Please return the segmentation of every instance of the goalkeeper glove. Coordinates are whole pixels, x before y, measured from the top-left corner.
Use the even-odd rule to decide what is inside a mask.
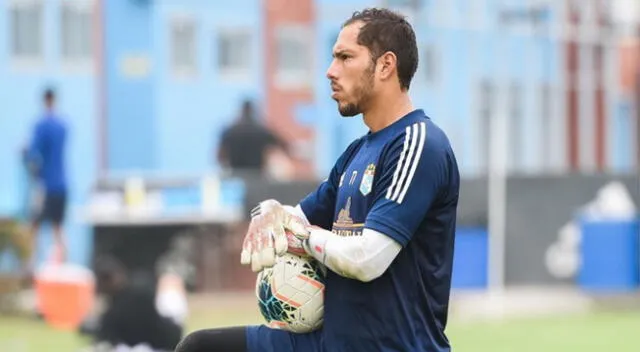
[[[303,219],[292,214],[291,207],[284,206],[275,200],[267,200],[262,202],[252,211],[249,229],[244,239],[240,262],[244,265],[251,265],[252,271],[258,272],[267,267],[272,267],[276,262],[276,257],[288,252],[299,255],[306,255],[309,232]]]

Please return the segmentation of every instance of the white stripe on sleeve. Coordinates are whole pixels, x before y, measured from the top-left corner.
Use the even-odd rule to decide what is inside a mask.
[[[391,199],[392,194],[393,190],[396,185],[400,171],[402,163],[403,163],[406,152],[408,151],[409,141],[411,137],[411,127],[407,126],[405,131],[405,135],[403,149],[400,155],[399,160],[393,175],[392,183],[387,190],[386,198]]]
[[[410,170],[414,169],[414,166],[419,162],[421,150],[424,143],[424,139],[422,136],[424,129],[420,127],[425,123],[416,123],[411,126],[412,129],[411,138],[408,151],[406,153],[406,161],[403,163],[398,162],[396,173],[401,168],[400,178],[392,185],[393,189],[392,196],[387,198],[400,204],[401,202],[399,199],[401,192],[411,180],[407,176],[413,177],[410,174]],[[414,153],[416,149],[420,149],[418,153]]]
[[[406,193],[408,191],[418,165],[420,161],[424,145],[426,138],[426,123],[420,123],[420,140],[418,145],[418,149],[415,157],[413,160],[410,173],[405,183],[402,191],[398,200],[397,199],[398,205],[402,203]]]

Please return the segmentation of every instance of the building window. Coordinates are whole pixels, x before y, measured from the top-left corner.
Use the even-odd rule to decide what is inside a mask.
[[[39,0],[27,0],[17,1],[10,2],[10,38],[11,44],[10,48],[13,59],[21,61],[37,62],[43,60],[43,3]]]
[[[282,88],[294,88],[307,87],[311,85],[313,70],[313,57],[312,52],[313,48],[312,44],[313,42],[310,27],[299,25],[280,26],[276,31],[276,72],[275,77],[276,85]]]
[[[62,57],[65,62],[78,63],[87,62],[91,60],[93,48],[92,33],[93,1],[80,0],[76,1],[66,1],[61,3],[61,51]]]
[[[192,76],[196,74],[197,70],[197,54],[196,31],[196,24],[193,18],[184,17],[174,18],[171,24],[170,33],[171,66],[173,73],[178,76]]]
[[[217,43],[217,66],[221,75],[234,77],[241,76],[248,76],[250,72],[252,53],[251,47],[252,43],[251,38],[251,33],[247,30],[235,30],[226,29],[220,30],[216,39]]]

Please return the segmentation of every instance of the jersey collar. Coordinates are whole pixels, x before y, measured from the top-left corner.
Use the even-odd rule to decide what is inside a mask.
[[[370,142],[388,136],[396,134],[398,130],[402,130],[408,125],[413,122],[415,118],[428,118],[422,109],[415,109],[390,125],[376,132],[372,132],[370,131],[365,135],[365,139]]]

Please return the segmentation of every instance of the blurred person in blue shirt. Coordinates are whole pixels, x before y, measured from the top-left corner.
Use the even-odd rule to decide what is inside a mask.
[[[32,216],[31,229],[31,238],[34,255],[35,253],[35,239],[42,224],[46,222],[52,225],[56,249],[61,261],[66,260],[66,249],[63,234],[68,187],[65,169],[65,152],[67,137],[67,127],[65,123],[55,110],[56,96],[52,89],[46,89],[43,96],[45,109],[33,129],[30,146],[26,154],[26,163],[31,166],[31,171],[38,182],[38,186],[42,189],[43,198],[39,208]]]

